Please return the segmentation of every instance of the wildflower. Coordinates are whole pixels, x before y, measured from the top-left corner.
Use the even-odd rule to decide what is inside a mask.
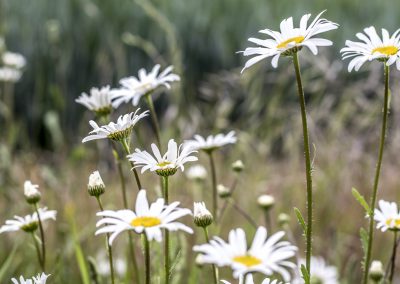
[[[232,167],[233,171],[238,172],[239,172],[243,171],[244,167],[244,165],[242,161],[240,160],[235,161],[233,164],[232,162]]]
[[[22,276],[20,276],[19,280],[18,280],[14,278],[11,279],[13,283],[14,284],[46,284],[47,279],[50,275],[51,274],[46,275],[45,273],[40,274],[40,273],[36,276],[32,277],[32,279],[26,279]]]
[[[255,56],[248,60],[241,72],[262,60],[269,57],[273,57],[271,63],[275,69],[278,65],[279,56],[290,56],[302,49],[303,46],[308,47],[315,56],[318,52],[317,46],[328,46],[332,45],[332,41],[321,38],[314,38],[315,35],[338,28],[338,24],[319,17],[326,11],[322,11],[311,23],[308,27],[307,24],[311,14],[302,15],[299,28],[293,28],[293,18],[291,17],[283,20],[280,24],[280,31],[275,31],[268,29],[261,30],[258,32],[269,35],[273,39],[268,39],[248,38],[249,41],[258,45],[257,47],[249,47],[244,51],[242,52],[244,56]]]
[[[110,270],[110,266],[108,257],[104,251],[101,251],[100,253],[96,255],[96,265],[98,273],[103,276],[110,276],[111,272]],[[113,259],[113,263],[116,274],[120,276],[124,276],[127,270],[127,265],[125,260],[126,259],[117,257],[114,254]]]
[[[275,198],[271,195],[263,194],[265,195],[260,195],[257,200],[258,205],[262,208],[266,210],[268,210],[272,208],[274,206],[275,202]]]
[[[26,60],[25,57],[18,53],[16,53],[7,51],[3,53],[1,59],[2,63],[6,66],[15,69],[20,69],[24,68],[26,64]]]
[[[178,147],[176,142],[171,138],[168,143],[168,150],[162,157],[157,146],[153,143],[151,146],[153,153],[154,157],[146,151],[141,151],[140,149],[136,149],[134,153],[127,156],[129,160],[135,164],[135,167],[142,167],[141,174],[147,170],[151,171],[155,171],[158,175],[163,176],[169,176],[175,174],[179,167],[184,172],[184,164],[188,162],[198,161],[198,158],[192,155],[192,154],[197,152],[187,145],[186,144],[182,144]]]
[[[146,191],[142,189],[139,192],[136,201],[135,212],[127,209],[116,211],[106,210],[95,214],[98,216],[105,217],[97,222],[96,227],[102,227],[96,231],[95,236],[104,233],[111,233],[109,240],[109,244],[112,245],[113,241],[121,232],[125,231],[132,230],[139,234],[145,233],[149,241],[150,240],[155,240],[161,243],[162,237],[161,229],[165,229],[171,231],[182,230],[188,233],[193,233],[192,229],[181,223],[174,221],[183,216],[191,214],[191,210],[187,209],[178,208],[179,202],[174,202],[166,206],[164,199],[160,198],[149,206],[146,196]]]
[[[193,140],[189,140],[185,142],[193,148],[193,149],[198,150],[202,150],[206,152],[211,152],[216,149],[220,148],[226,145],[236,143],[237,139],[234,131],[230,131],[227,135],[221,134],[217,134],[216,136],[210,135],[207,138],[203,138],[203,137],[199,135],[195,135]]]
[[[369,277],[378,284],[383,277],[385,273],[382,262],[374,260],[374,261],[371,262],[371,264],[369,272]]]
[[[90,196],[98,197],[104,193],[105,191],[105,185],[98,171],[94,171],[89,177],[88,188],[88,192]]]
[[[382,232],[386,232],[384,231],[389,230],[395,231],[400,230],[400,216],[397,205],[395,202],[388,202],[380,199],[379,204],[380,210],[376,208],[375,207],[374,216],[374,220],[377,221],[377,229],[381,229]]]
[[[356,42],[348,40],[346,42],[346,47],[342,48],[340,52],[342,53],[343,59],[352,58],[348,66],[349,73],[353,70],[358,71],[365,62],[375,60],[384,61],[387,66],[389,66],[396,62],[397,69],[400,70],[400,28],[390,36],[388,31],[386,29],[382,29],[382,38],[380,38],[375,29],[376,28],[372,26],[364,29],[364,33],[357,33],[356,36],[362,42]]]
[[[140,114],[137,114],[140,109],[137,109],[136,111],[128,114],[122,115],[118,118],[117,123],[111,122],[109,124],[99,127],[95,121],[92,120],[88,123],[93,127],[93,131],[89,132],[90,135],[86,136],[82,141],[84,143],[88,141],[99,139],[110,139],[116,141],[121,141],[129,138],[132,132],[133,128],[139,120],[148,115],[148,110]]]
[[[214,264],[218,266],[230,266],[233,271],[233,277],[238,278],[249,272],[259,272],[267,275],[271,275],[275,272],[279,274],[287,281],[291,278],[287,268],[294,268],[295,264],[287,260],[295,255],[296,247],[285,241],[278,241],[284,236],[284,232],[279,232],[267,238],[267,230],[263,226],[258,228],[251,246],[248,250],[247,245],[246,236],[244,230],[240,228],[230,231],[228,243],[217,236],[207,244],[194,246],[194,251],[204,254],[204,262]]]
[[[201,165],[193,165],[195,166],[191,166],[186,172],[186,176],[190,179],[194,180],[199,181],[206,179],[207,175],[207,172],[205,168]]]
[[[0,67],[0,81],[9,82],[15,83],[15,82],[19,81],[22,75],[22,72],[13,68],[7,67]]]
[[[38,227],[38,217],[36,212],[31,215],[27,215],[24,217],[16,216],[11,220],[6,220],[5,224],[0,229],[0,234],[6,232],[10,232],[22,230],[26,232],[31,232],[35,231]],[[57,211],[53,210],[48,211],[46,207],[40,208],[38,210],[41,221],[43,222],[50,219],[56,220]]]
[[[112,109],[111,99],[110,86],[106,86],[101,88],[90,88],[90,95],[84,92],[74,101],[84,106],[88,109],[92,111],[100,117],[102,116],[106,116],[111,113]]]
[[[122,103],[126,103],[131,100],[133,105],[137,106],[141,97],[151,93],[159,87],[164,86],[169,89],[171,88],[170,83],[181,80],[178,75],[171,73],[173,67],[171,66],[167,67],[163,72],[159,73],[160,65],[155,65],[150,73],[147,73],[144,68],[139,70],[137,79],[135,76],[124,78],[120,80],[121,88],[112,90],[113,107],[115,108],[119,107]]]
[[[213,220],[213,217],[209,210],[206,207],[204,202],[195,202],[194,205],[194,212],[193,216],[194,218],[194,222],[197,226],[202,227],[207,227],[212,224]]]
[[[337,267],[327,265],[322,257],[311,257],[311,284],[339,284],[338,276]],[[292,284],[301,284],[305,282],[300,275],[300,270],[299,268],[297,276],[292,282]],[[298,266],[300,269],[301,264],[305,264],[305,260],[303,258]]]
[[[224,198],[230,197],[231,195],[231,189],[227,187],[222,184],[220,184],[217,186],[217,190],[219,197]]]
[[[254,284],[253,276],[250,273],[246,278],[244,281],[244,277],[240,277],[239,280],[239,284]],[[260,283],[263,284],[282,284],[284,283],[277,280],[272,280],[268,278],[266,278]],[[221,280],[222,283],[227,284],[231,284],[231,283],[225,280]]]
[[[280,213],[278,216],[278,221],[279,225],[283,227],[284,226],[290,222],[290,216],[288,214],[284,213]]]
[[[35,204],[40,201],[41,197],[41,194],[38,189],[39,186],[34,184],[32,184],[32,182],[28,180],[29,181],[25,181],[24,186],[24,194],[26,199],[29,204]]]

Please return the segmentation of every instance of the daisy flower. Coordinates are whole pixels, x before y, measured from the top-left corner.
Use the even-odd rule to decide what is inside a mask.
[[[120,80],[121,88],[112,90],[112,96],[114,109],[123,103],[126,103],[132,100],[132,105],[137,106],[141,97],[147,94],[151,93],[159,87],[164,86],[169,89],[171,88],[170,83],[181,80],[178,75],[171,73],[173,66],[170,66],[160,73],[160,64],[155,65],[150,73],[147,73],[145,69],[140,69],[138,73],[138,77],[130,77],[124,78]]]
[[[24,194],[26,199],[28,203],[33,204],[35,204],[40,201],[41,197],[41,194],[39,190],[38,191],[39,186],[34,184],[32,184],[32,182],[28,180],[29,181],[25,181],[24,186]]]
[[[141,151],[140,149],[136,149],[134,153],[127,156],[130,161],[134,163],[135,167],[142,167],[141,174],[147,170],[151,171],[155,171],[158,175],[163,176],[169,176],[175,174],[179,167],[184,172],[184,164],[188,162],[193,162],[199,159],[191,154],[198,152],[192,148],[185,144],[182,144],[178,147],[176,142],[171,138],[168,143],[168,148],[166,153],[162,156],[157,146],[153,143],[151,146],[154,155],[152,155],[146,151]]]
[[[207,172],[203,165],[194,165],[189,168],[186,173],[187,178],[198,181],[203,180],[205,180],[207,176]]]
[[[38,227],[38,218],[36,212],[31,215],[27,215],[24,217],[16,216],[11,220],[6,220],[5,224],[0,229],[0,234],[6,232],[10,232],[22,230],[26,232],[31,232],[35,231]],[[56,220],[57,211],[53,210],[49,210],[45,207],[46,208],[39,208],[38,210],[41,221],[43,222],[50,219]]]
[[[100,127],[95,121],[91,120],[89,123],[93,129],[82,141],[84,143],[88,141],[100,139],[110,139],[116,141],[121,141],[127,139],[131,135],[133,128],[137,122],[148,115],[148,110],[140,114],[137,114],[140,109],[137,109],[136,111],[128,114],[122,115],[118,118],[117,123],[111,122],[106,125]]]
[[[0,81],[9,82],[15,83],[15,82],[19,81],[22,75],[22,72],[13,68],[7,67],[0,67]]]
[[[194,207],[193,214],[195,226],[196,225],[200,227],[204,227],[204,228],[212,224],[213,220],[213,216],[210,211],[206,208],[206,206],[204,202],[194,202]]]
[[[284,232],[279,232],[267,238],[267,230],[263,227],[259,227],[256,232],[252,245],[248,248],[244,230],[240,228],[230,231],[228,243],[217,236],[207,244],[194,246],[194,251],[204,254],[203,262],[214,264],[218,266],[229,266],[233,269],[233,277],[238,278],[248,273],[259,272],[269,276],[275,273],[280,274],[287,282],[290,278],[290,274],[287,269],[296,267],[296,265],[287,260],[295,255],[297,248],[286,241],[279,241],[284,236]]]
[[[269,36],[272,38],[267,39],[249,38],[248,41],[256,44],[256,47],[248,47],[242,52],[244,56],[255,56],[247,61],[241,72],[262,60],[269,57],[273,57],[271,63],[275,69],[278,65],[278,60],[281,55],[285,56],[289,56],[300,50],[304,46],[310,49],[315,56],[318,52],[317,46],[328,46],[332,45],[332,41],[320,38],[314,36],[327,31],[333,30],[338,28],[338,24],[319,17],[326,11],[322,11],[308,26],[308,21],[311,15],[311,14],[303,15],[300,21],[299,29],[293,26],[293,18],[291,17],[283,20],[280,24],[280,31],[275,31],[268,29],[258,31]]]
[[[400,230],[400,216],[397,205],[395,202],[388,202],[380,199],[379,203],[379,207],[380,209],[375,208],[374,213],[374,219],[377,223],[377,229],[381,229],[382,232],[385,232],[387,230],[391,230],[393,231]]]
[[[382,38],[377,33],[375,27],[372,26],[364,29],[364,33],[357,33],[356,36],[362,42],[356,42],[348,40],[346,42],[346,47],[342,48],[340,52],[342,53],[343,59],[352,58],[348,66],[349,73],[353,70],[358,71],[365,62],[375,60],[384,61],[387,66],[389,66],[396,62],[397,69],[400,70],[400,29],[390,36],[388,31],[386,29],[382,29]]]
[[[109,86],[105,86],[100,89],[98,88],[90,88],[90,96],[86,93],[82,93],[80,97],[79,97],[74,101],[84,106],[88,109],[94,112],[99,116],[105,116],[111,113],[112,109],[111,99],[110,88]]]
[[[47,279],[50,275],[51,274],[47,275],[44,273],[40,274],[40,273],[36,276],[32,277],[32,279],[27,279],[25,280],[23,276],[20,276],[19,280],[18,280],[14,278],[11,279],[13,283],[14,284],[46,284]]]
[[[240,277],[239,282],[239,284],[254,284],[253,276],[250,273],[246,278],[245,282],[243,277]],[[263,284],[282,284],[284,283],[277,280],[272,280],[268,278],[266,278],[260,283]],[[232,283],[225,280],[221,280],[222,283],[226,284],[230,284]]]
[[[135,212],[127,209],[125,210],[114,211],[106,210],[95,214],[103,218],[97,222],[96,227],[102,227],[96,231],[95,236],[104,233],[110,233],[109,244],[111,245],[114,240],[121,232],[125,231],[132,230],[139,234],[145,233],[148,239],[160,242],[162,241],[162,233],[161,228],[170,231],[182,230],[188,233],[193,233],[193,230],[185,225],[175,220],[186,215],[190,215],[191,211],[187,209],[178,208],[179,202],[174,202],[169,205],[165,205],[164,199],[160,198],[149,206],[146,196],[146,191],[142,189],[139,192],[136,201]]]
[[[206,138],[203,138],[203,137],[199,135],[195,135],[193,140],[191,140],[185,141],[195,150],[202,150],[206,152],[211,152],[214,150],[229,144],[235,144],[237,140],[236,136],[234,131],[230,131],[227,135],[221,133],[216,135],[217,136],[210,135]]]
[[[338,272],[336,267],[327,265],[325,261],[322,257],[311,257],[311,283],[332,284],[339,284],[338,276]],[[300,268],[302,264],[305,265],[305,259],[301,259],[299,265],[298,264],[299,269],[295,279],[292,282],[292,284],[303,284],[304,282],[300,274]]]
[[[17,69],[21,69],[25,67],[26,63],[26,61],[25,57],[18,53],[16,53],[7,51],[3,53],[1,59],[3,64],[11,68]]]

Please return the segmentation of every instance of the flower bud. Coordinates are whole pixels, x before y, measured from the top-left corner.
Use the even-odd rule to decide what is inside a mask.
[[[212,215],[206,207],[204,202],[195,202],[194,205],[194,221],[195,225],[199,226],[204,228],[212,224],[213,220],[213,216]]]
[[[24,231],[28,233],[32,233],[33,232],[38,228],[38,221],[32,221],[30,222],[25,224],[20,228]]]
[[[284,213],[280,213],[278,216],[278,222],[281,227],[285,226],[286,225],[290,222],[290,216],[288,214]]]
[[[204,260],[204,256],[202,254],[198,254],[195,260],[196,265],[201,268],[205,263]]]
[[[187,178],[192,179],[190,180],[200,181],[206,179],[207,175],[206,169],[201,165],[196,165],[189,168],[186,173]]]
[[[94,171],[89,177],[88,190],[89,195],[91,196],[98,197],[104,193],[105,191],[105,185],[98,171]]]
[[[270,209],[274,206],[275,202],[275,198],[271,195],[263,194],[265,195],[260,195],[257,200],[258,205],[263,209],[265,210],[269,210]]]
[[[385,273],[384,271],[382,262],[374,260],[374,262],[373,260],[370,267],[369,276],[370,278],[377,283],[381,282],[380,281],[383,277]]]
[[[217,187],[217,190],[219,197],[224,198],[230,197],[231,196],[231,192],[230,188],[227,187],[221,184],[220,183]]]
[[[25,181],[24,186],[24,193],[26,200],[29,204],[35,204],[40,201],[41,197],[41,194],[38,189],[39,186],[37,185],[32,184],[31,181]]]
[[[243,171],[244,167],[244,165],[242,161],[240,160],[236,160],[238,161],[233,162],[231,166],[233,171],[238,172],[239,172]]]

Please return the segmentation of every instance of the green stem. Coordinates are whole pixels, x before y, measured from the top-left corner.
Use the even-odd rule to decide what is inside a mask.
[[[133,162],[130,162],[131,166],[132,166],[132,170],[134,174],[138,189],[138,190],[142,189],[141,183],[137,171]],[[121,141],[121,142],[126,153],[128,156],[130,153],[130,148],[126,139],[125,139]]]
[[[31,236],[32,236],[35,247],[37,254],[39,264],[43,272],[45,270],[44,268],[42,259],[39,246],[38,242],[34,233],[33,231],[31,234]]]
[[[389,283],[393,283],[394,272],[395,268],[396,259],[397,245],[397,231],[395,231],[394,234],[394,240],[392,253],[391,264],[389,278]]]
[[[119,177],[120,178],[122,194],[123,198],[123,202],[124,208],[128,208],[128,204],[127,197],[125,181],[123,172],[121,160],[117,150],[117,148],[113,140],[112,142],[113,154],[115,162],[117,166]]]
[[[35,203],[34,206],[36,213],[38,217],[39,228],[40,232],[41,242],[42,259],[42,263],[41,265],[43,269],[43,271],[45,271],[46,257],[45,240],[44,232],[42,222],[40,217],[37,203]]]
[[[235,209],[240,214],[255,228],[259,227],[258,226],[256,222],[252,219],[250,215],[245,212],[241,207],[237,205],[234,199],[230,197],[228,201]]]
[[[116,283],[115,282],[115,278],[113,262],[113,257],[112,248],[110,244],[109,243],[109,238],[110,236],[107,232],[106,237],[106,247],[108,252],[109,262],[110,269],[111,279],[112,284]],[[101,211],[105,211],[104,210],[100,197],[96,197],[99,207]]]
[[[312,219],[313,207],[312,184],[312,173],[310,153],[309,136],[308,132],[307,119],[305,100],[300,70],[300,66],[297,51],[293,56],[293,60],[297,83],[299,100],[300,102],[301,113],[303,132],[304,149],[305,157],[306,174],[307,192],[307,218],[306,241],[306,268],[310,276],[311,266],[312,242]]]
[[[165,229],[164,234],[165,232],[164,249],[164,258],[165,278],[165,283],[168,284],[170,275],[169,274],[170,265],[169,248],[169,234],[168,230]],[[165,205],[168,205],[169,201],[168,192],[168,177],[162,177],[163,183],[163,191],[165,203]]]
[[[217,284],[219,283],[218,274],[218,269],[214,264],[212,265],[213,273],[214,283]],[[203,227],[205,236],[206,242],[209,243],[209,236],[207,227]]]
[[[145,282],[146,284],[150,284],[151,283],[150,270],[150,247],[148,239],[146,233],[144,232],[143,234],[144,238],[145,256],[145,276],[146,274]]]
[[[211,151],[209,152],[208,153],[212,177],[212,190],[213,202],[212,211],[214,218],[214,220],[218,220],[218,215],[217,217],[218,209],[218,195],[217,190],[216,171],[215,164],[212,151]]]
[[[155,110],[151,94],[146,94],[145,97],[151,113],[152,121],[154,126],[156,137],[157,143],[160,150],[161,151],[160,127],[159,124],[157,114]]]
[[[369,219],[369,233],[367,251],[364,266],[364,272],[363,283],[367,284],[368,280],[370,262],[373,243],[374,233],[374,211],[376,202],[379,180],[382,161],[386,134],[388,113],[389,111],[389,67],[384,63],[385,90],[384,97],[384,104],[382,122],[380,142],[378,158],[375,175],[373,189],[370,206]]]

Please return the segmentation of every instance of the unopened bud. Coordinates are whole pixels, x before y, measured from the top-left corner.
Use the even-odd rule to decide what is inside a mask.
[[[24,194],[26,199],[29,204],[35,204],[40,201],[41,197],[41,194],[38,189],[39,186],[37,185],[32,184],[31,181],[25,181],[24,186]]]
[[[271,195],[263,194],[265,195],[260,195],[257,200],[258,205],[265,210],[269,210],[270,209],[274,206],[275,202],[275,198]]]
[[[207,172],[205,168],[201,165],[197,165],[190,167],[186,172],[186,176],[190,179],[192,180],[199,181],[206,179],[207,176]]]
[[[224,198],[230,197],[231,196],[231,192],[230,188],[227,187],[221,184],[220,183],[217,187],[217,190],[219,197]]]
[[[198,267],[202,267],[205,263],[204,260],[204,256],[202,254],[198,254],[195,260],[195,262]]]
[[[369,276],[370,278],[377,283],[383,278],[385,272],[384,271],[382,262],[374,260],[374,262],[373,260],[370,267]]]
[[[213,216],[212,215],[206,207],[204,202],[195,202],[194,205],[194,212],[193,217],[194,215],[194,221],[195,225],[199,226],[204,228],[212,224],[213,220]]]
[[[242,161],[240,160],[236,160],[238,161],[233,162],[231,166],[232,166],[232,170],[236,172],[240,172],[243,171],[244,167],[244,165]]]
[[[278,222],[281,227],[285,226],[286,225],[290,222],[290,216],[288,214],[284,213],[280,213],[278,216]]]
[[[105,191],[105,185],[98,171],[94,171],[89,177],[88,190],[89,195],[91,196],[98,197],[104,193]]]

